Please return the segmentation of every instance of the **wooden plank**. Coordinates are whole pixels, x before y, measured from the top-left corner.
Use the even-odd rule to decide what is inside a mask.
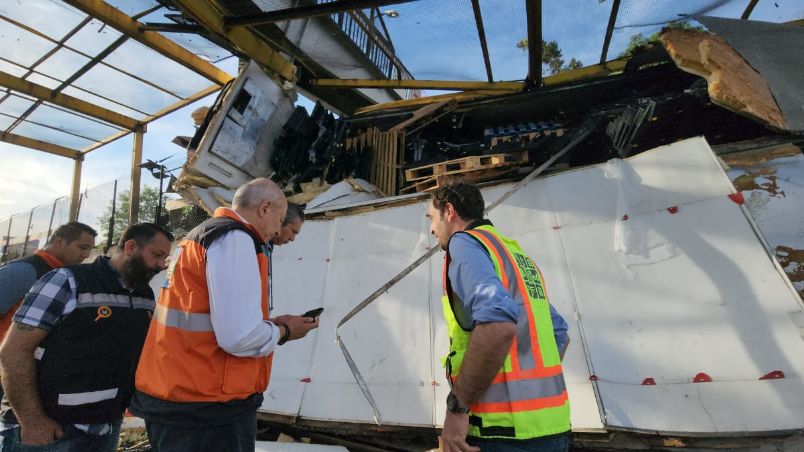
[[[506,166],[524,163],[528,161],[527,151],[519,151],[514,153],[504,153],[481,156],[471,156],[432,164],[406,170],[405,175],[407,181],[413,181],[435,176],[453,174],[469,171],[500,166]]]
[[[504,175],[517,171],[517,167],[507,166],[503,167],[475,170],[457,174],[447,175],[433,176],[417,182],[412,185],[400,190],[400,194],[419,192],[429,192],[450,182],[458,180],[474,183],[492,180]]]
[[[394,131],[403,130],[425,117],[435,113],[436,111],[450,103],[450,100],[445,100],[443,101],[426,105],[415,111],[412,117],[405,120],[392,127],[389,131]]]

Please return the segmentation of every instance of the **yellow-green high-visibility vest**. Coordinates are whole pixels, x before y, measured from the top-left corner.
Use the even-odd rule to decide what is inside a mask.
[[[542,276],[533,261],[522,251],[517,242],[500,235],[492,225],[483,225],[463,232],[470,235],[484,246],[489,254],[502,284],[520,307],[517,322],[517,332],[503,365],[487,390],[470,408],[469,436],[489,438],[530,439],[570,431],[569,403],[558,349],[555,341],[552,322]],[[458,378],[471,333],[460,326],[453,312],[452,304],[461,302],[451,289],[448,273],[450,257],[447,249],[443,273],[445,294],[442,304],[450,339],[450,352],[444,360],[449,379],[453,382]]]

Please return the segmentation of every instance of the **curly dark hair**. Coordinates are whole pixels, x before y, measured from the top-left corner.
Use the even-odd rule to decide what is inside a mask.
[[[462,181],[454,181],[438,188],[431,193],[431,200],[435,208],[443,214],[446,203],[451,203],[459,217],[466,221],[475,221],[483,218],[485,207],[485,203],[479,189],[473,185]]]

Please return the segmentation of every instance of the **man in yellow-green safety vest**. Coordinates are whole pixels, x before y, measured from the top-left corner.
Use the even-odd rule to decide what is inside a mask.
[[[450,339],[450,351],[444,362],[451,385],[440,443],[445,452],[495,450],[568,451],[570,424],[569,403],[560,360],[568,344],[567,324],[548,302],[544,280],[532,259],[525,254],[516,242],[501,235],[489,221],[483,219],[484,201],[479,190],[471,184],[457,182],[438,188],[432,193],[427,215],[431,221],[431,230],[445,252],[443,309]]]

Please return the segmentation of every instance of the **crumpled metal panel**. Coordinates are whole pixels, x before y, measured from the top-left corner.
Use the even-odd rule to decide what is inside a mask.
[[[704,140],[698,137],[628,158],[531,181],[489,215],[502,232],[516,239],[542,270],[550,300],[569,323],[571,344],[564,362],[575,430],[623,429],[700,435],[767,432],[804,428],[804,392],[802,386],[804,343],[794,318],[803,312],[799,297],[759,237],[746,208],[732,200],[733,186]],[[373,414],[335,343],[335,327],[342,316],[434,244],[424,216],[426,201],[343,216],[327,221],[308,221],[296,242],[275,250],[275,315],[325,306],[320,329],[307,338],[279,348],[263,411],[341,423],[373,423]],[[341,336],[372,393],[385,424],[413,426],[440,426],[448,386],[439,361],[449,347],[441,312],[441,257],[439,253],[340,328]],[[483,190],[488,204],[510,189],[510,184]],[[784,371],[785,379],[758,380],[773,370]],[[693,383],[699,372],[709,375],[711,383]],[[641,384],[650,377],[655,385]]]

